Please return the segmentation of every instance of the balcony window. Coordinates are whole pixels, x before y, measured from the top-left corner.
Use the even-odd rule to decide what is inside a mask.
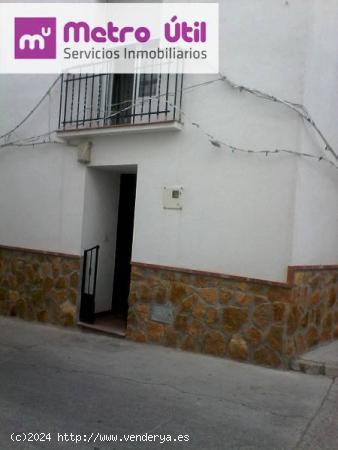
[[[59,121],[59,131],[94,128],[113,127],[127,125],[150,124],[171,121],[180,121],[180,112],[182,97],[183,75],[177,74],[152,74],[71,74],[63,75],[61,82]]]
[[[157,85],[158,79],[157,74],[141,74],[140,76],[139,91],[139,97],[150,96],[156,96],[157,94]]]

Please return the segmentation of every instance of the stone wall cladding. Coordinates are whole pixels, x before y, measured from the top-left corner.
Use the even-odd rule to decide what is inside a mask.
[[[287,323],[289,339],[288,340],[288,350],[290,356],[300,355],[316,345],[330,341],[338,338],[338,268],[326,269],[325,266],[322,268],[291,268],[289,278],[294,283],[293,294],[293,307]]]
[[[127,335],[130,339],[141,342],[151,342],[190,351],[211,354],[272,367],[289,367],[291,358],[317,344],[337,337],[338,316],[336,299],[338,270],[294,271],[294,283],[278,283],[212,274],[204,274],[193,271],[163,268],[137,263],[133,265],[129,304]],[[152,313],[154,305],[166,308],[171,312],[169,323],[162,323],[153,319]]]
[[[75,324],[80,266],[80,258],[76,256],[49,253],[30,250],[0,247],[0,315],[17,316],[24,319],[69,326]]]

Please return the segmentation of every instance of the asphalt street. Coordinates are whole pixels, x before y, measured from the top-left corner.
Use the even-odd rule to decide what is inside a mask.
[[[152,345],[139,344],[116,338],[21,321],[17,319],[0,318],[0,449],[157,449],[171,449],[306,450],[334,450],[338,448],[338,384],[336,380],[321,376],[313,376],[295,372],[272,370],[217,358],[183,352]]]

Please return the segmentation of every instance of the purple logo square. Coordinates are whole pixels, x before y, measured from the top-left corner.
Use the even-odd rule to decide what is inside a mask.
[[[15,18],[15,59],[56,59],[56,18]]]

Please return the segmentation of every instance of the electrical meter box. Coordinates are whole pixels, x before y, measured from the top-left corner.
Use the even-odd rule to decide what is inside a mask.
[[[181,210],[183,207],[183,187],[181,186],[164,186],[163,189],[163,208],[166,209],[176,209]]]

